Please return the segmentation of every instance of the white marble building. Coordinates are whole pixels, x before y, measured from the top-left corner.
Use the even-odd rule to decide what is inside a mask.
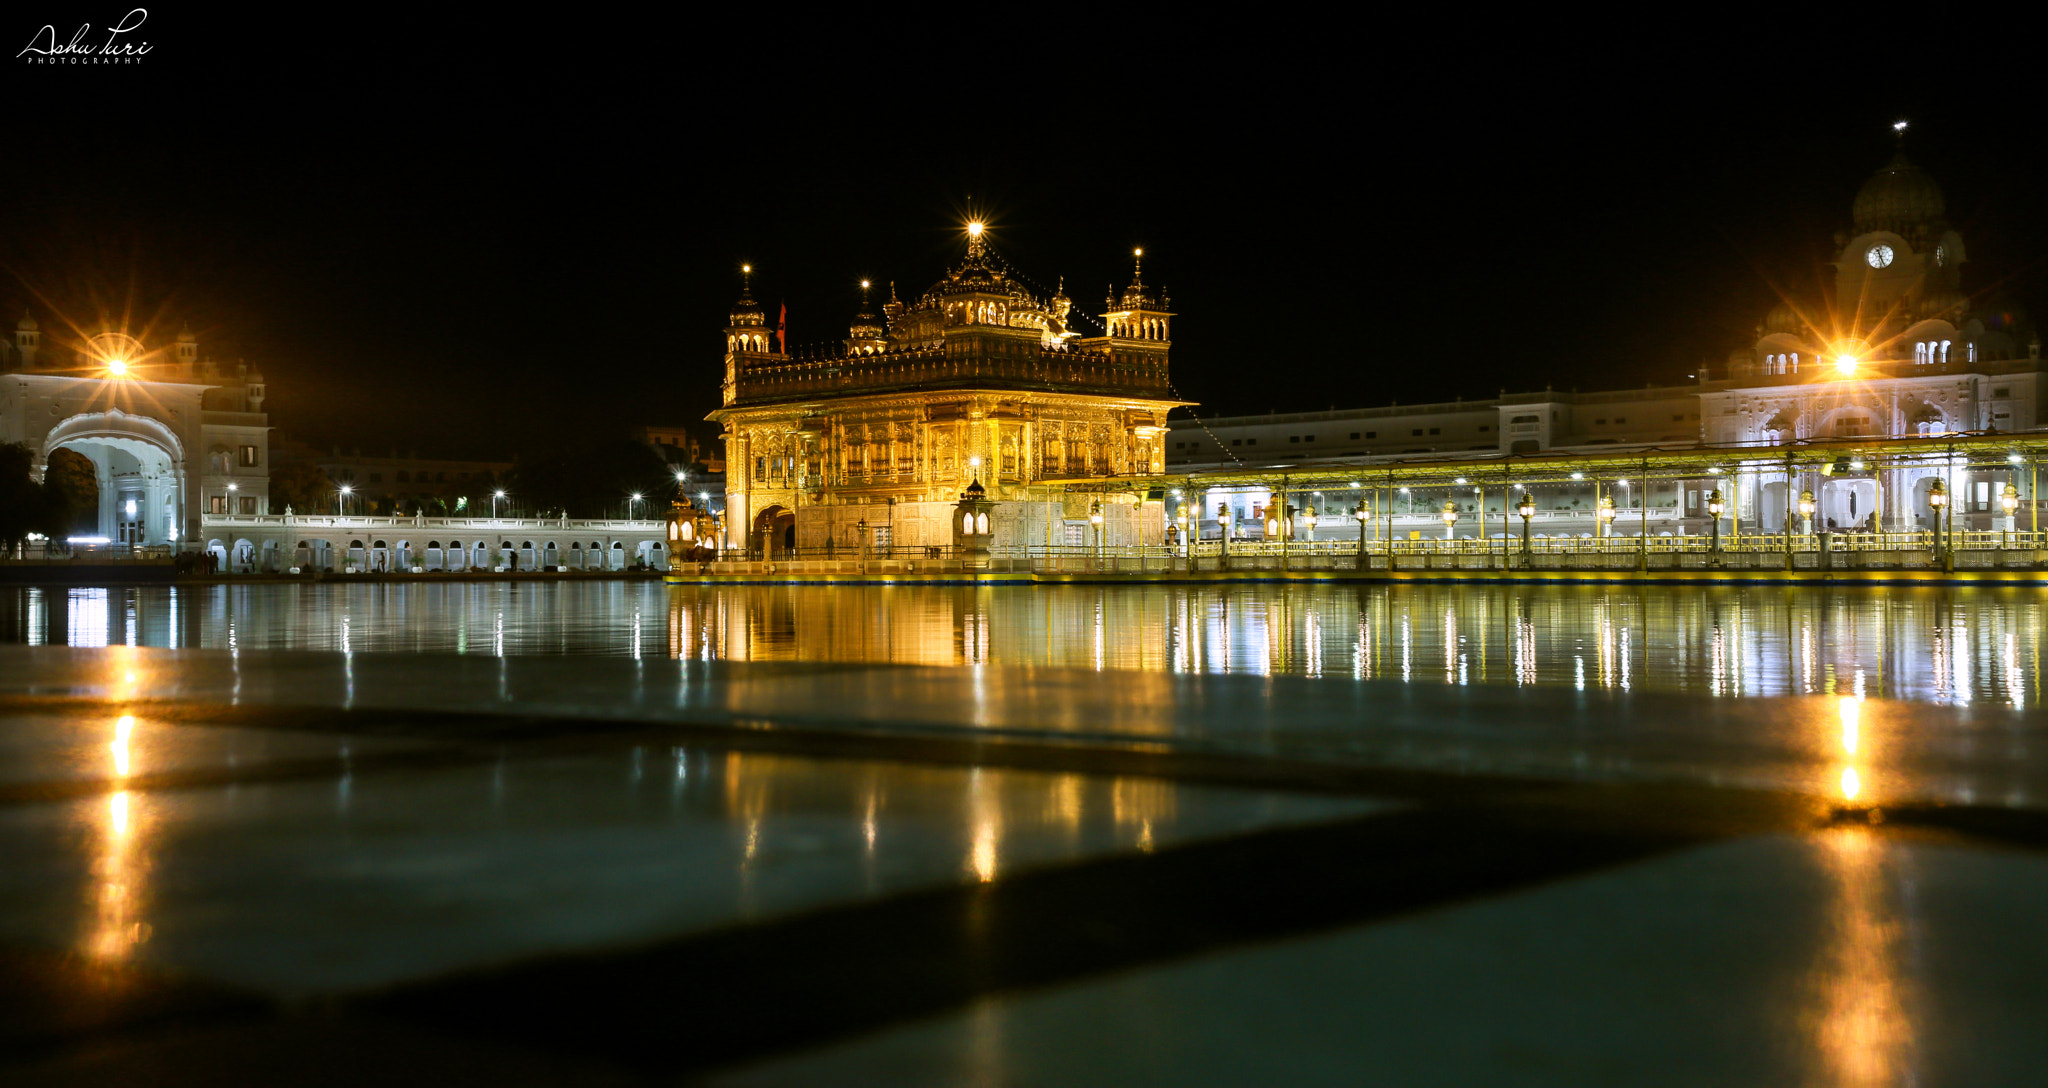
[[[185,331],[168,344],[151,345],[121,332],[47,334],[33,316],[23,316],[10,340],[0,343],[0,442],[23,443],[35,451],[34,471],[40,476],[57,449],[73,450],[92,461],[100,488],[96,536],[116,544],[190,547],[206,514],[268,513],[269,431],[263,374],[244,365],[229,367],[201,357],[196,337]]]
[[[1946,220],[1944,193],[1902,150],[1867,180],[1853,199],[1849,227],[1838,234],[1832,288],[1825,297],[1784,299],[1763,318],[1753,343],[1733,351],[1724,370],[1696,374],[1696,384],[1589,392],[1505,392],[1498,398],[1319,412],[1173,420],[1166,441],[1167,473],[1247,468],[1280,470],[1313,462],[1371,465],[1512,458],[1520,454],[1726,448],[1748,452],[1824,439],[1925,438],[1932,452],[1944,436],[2037,431],[2048,408],[2039,339],[2025,312],[1995,292],[1968,293],[1961,273],[1968,256],[1960,232]],[[1913,529],[1928,519],[1927,490],[1940,477],[1971,526],[1993,528],[1997,495],[2010,483],[2032,505],[2033,476],[1997,466],[1944,465],[1931,456],[1909,467],[1857,468],[1789,485],[1816,492],[1816,526],[1841,529]],[[1667,484],[1670,532],[1699,517],[1702,495],[1724,488],[1738,525],[1782,531],[1793,494],[1784,480],[1748,473]],[[1543,498],[1563,510],[1590,508],[1586,497],[1563,492]],[[1577,536],[1591,530],[1589,521],[1569,527]]]

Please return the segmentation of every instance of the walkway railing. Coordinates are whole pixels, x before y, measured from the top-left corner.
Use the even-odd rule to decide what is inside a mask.
[[[173,559],[179,551],[177,545],[75,544],[35,542],[22,545],[21,550],[13,555],[0,553],[0,562],[52,563],[147,562],[167,561]]]
[[[1526,548],[1518,538],[1432,540],[1304,541],[1201,541],[1194,544],[1127,546],[1001,546],[970,554],[955,546],[897,546],[884,549],[815,549],[678,566],[710,574],[806,575],[971,572],[1100,573],[1415,570],[1671,570],[1713,568],[1752,569],[2048,569],[2048,533],[2014,530],[1943,533],[1938,550],[1933,532],[1788,534],[1700,535],[1530,539]]]

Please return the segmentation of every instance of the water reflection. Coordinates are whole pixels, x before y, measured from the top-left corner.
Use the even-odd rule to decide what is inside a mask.
[[[149,857],[144,840],[153,804],[148,794],[124,789],[125,781],[138,770],[130,747],[136,719],[131,715],[121,715],[111,723],[107,770],[116,786],[102,802],[90,802],[80,808],[92,847],[90,895],[92,903],[83,944],[88,955],[105,962],[126,959],[135,946],[150,938],[151,928],[144,918]]]
[[[1902,919],[1895,887],[1899,852],[1889,851],[1869,828],[1846,826],[1824,832],[1818,841],[1822,862],[1834,885],[1827,940],[1816,964],[1815,1037],[1829,1083],[1849,1088],[1913,1083],[1914,1023],[1909,1011],[1899,946],[1909,928]]]
[[[53,589],[0,589],[0,641],[83,645],[531,655],[596,654],[622,657],[1014,666],[1396,679],[1421,683],[1531,685],[1677,691],[1726,696],[1851,693],[1950,704],[2031,705],[2039,696],[2043,599],[2023,589],[1807,589],[1787,587],[1411,586],[872,587],[679,587],[620,583],[481,583]]]

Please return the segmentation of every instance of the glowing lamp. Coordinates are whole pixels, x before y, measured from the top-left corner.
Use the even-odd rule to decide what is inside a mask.
[[[1370,518],[1371,512],[1368,504],[1361,500],[1354,509],[1352,513],[1355,518],[1362,523]]]
[[[1835,367],[1838,373],[1845,377],[1854,375],[1860,362],[1852,355],[1842,354],[1835,359]]]
[[[2007,517],[2013,515],[2019,503],[2019,495],[2016,488],[2013,484],[2007,484],[2001,496],[2000,503]]]
[[[1802,516],[1811,517],[1816,509],[1816,502],[1812,492],[1808,490],[1802,492],[1798,501],[1798,508]]]
[[[972,237],[979,237],[984,231],[985,227],[983,223],[979,221],[969,221],[966,227],[968,234]]]
[[[1612,496],[1602,496],[1597,509],[1597,515],[1601,520],[1611,522],[1616,516],[1617,512]]]
[[[1454,502],[1447,501],[1441,513],[1441,517],[1447,526],[1455,524],[1459,517],[1459,513]]]
[[[1937,511],[1947,504],[1947,490],[1942,480],[1936,479],[1930,485],[1928,496],[1928,504]]]
[[[1103,523],[1103,517],[1100,502],[1091,503],[1090,520],[1094,525],[1099,526]]]
[[[121,359],[112,359],[107,362],[107,369],[110,374],[117,377],[127,376],[128,370],[128,363]]]
[[[1526,520],[1533,517],[1536,507],[1533,498],[1525,492],[1517,505],[1517,513]]]
[[[1717,490],[1709,491],[1707,505],[1710,515],[1717,519],[1724,513],[1725,505],[1721,492]]]

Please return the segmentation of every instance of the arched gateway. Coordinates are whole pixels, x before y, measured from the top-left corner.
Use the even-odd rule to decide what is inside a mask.
[[[155,419],[112,409],[101,412],[75,414],[60,421],[44,437],[34,469],[40,479],[55,451],[66,448],[87,457],[94,466],[99,492],[96,534],[116,543],[136,545],[166,545],[195,534],[198,528],[187,503],[188,480],[185,447],[170,427]]]

